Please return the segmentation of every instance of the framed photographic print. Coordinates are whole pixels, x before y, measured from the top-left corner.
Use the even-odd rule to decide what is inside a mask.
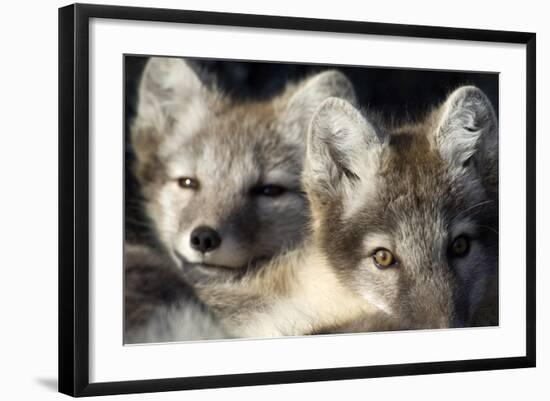
[[[529,367],[535,366],[535,33],[528,33],[192,11],[77,4],[59,9],[59,391],[74,396],[160,391]]]

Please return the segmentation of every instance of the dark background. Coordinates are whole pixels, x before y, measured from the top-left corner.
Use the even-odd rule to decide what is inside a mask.
[[[360,105],[380,111],[388,118],[398,121],[421,115],[435,105],[443,101],[452,90],[461,85],[474,85],[484,91],[491,101],[498,116],[498,73],[463,72],[346,66],[230,61],[198,59],[186,59],[207,85],[215,79],[218,86],[228,94],[238,99],[257,99],[268,98],[281,91],[288,82],[297,81],[310,74],[331,68],[336,68],[345,74],[354,85]],[[136,112],[137,96],[137,89],[141,73],[147,60],[146,56],[125,56],[125,63],[125,206],[125,227],[126,239],[130,241],[150,242],[154,239],[143,216],[137,183],[129,168],[133,154],[128,138],[129,126]]]

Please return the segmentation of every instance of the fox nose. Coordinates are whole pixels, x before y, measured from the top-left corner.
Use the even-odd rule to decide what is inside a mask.
[[[201,252],[204,253],[211,251],[219,247],[221,239],[218,233],[213,229],[207,226],[200,226],[193,230],[190,236],[190,244],[192,248]]]

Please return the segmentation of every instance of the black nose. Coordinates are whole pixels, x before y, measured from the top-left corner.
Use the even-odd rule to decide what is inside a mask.
[[[200,226],[193,230],[190,236],[190,243],[192,248],[201,252],[204,253],[211,251],[219,247],[221,239],[218,233],[213,229],[209,227],[205,226]]]

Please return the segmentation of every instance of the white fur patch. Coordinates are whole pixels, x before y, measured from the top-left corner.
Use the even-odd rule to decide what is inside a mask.
[[[365,317],[374,309],[361,298],[348,289],[342,286],[326,259],[314,251],[301,258],[301,251],[295,252],[297,257],[286,256],[286,271],[295,274],[292,287],[288,294],[276,297],[268,308],[260,310],[253,314],[246,323],[235,329],[238,336],[249,337],[264,337],[301,335],[308,334],[317,329],[349,323],[360,317]]]
[[[191,301],[184,301],[172,306],[163,306],[158,308],[147,324],[131,332],[125,333],[124,343],[128,344],[170,342],[179,341],[194,341],[220,339],[228,338],[229,337],[218,323],[209,314],[205,313],[201,306]]]

